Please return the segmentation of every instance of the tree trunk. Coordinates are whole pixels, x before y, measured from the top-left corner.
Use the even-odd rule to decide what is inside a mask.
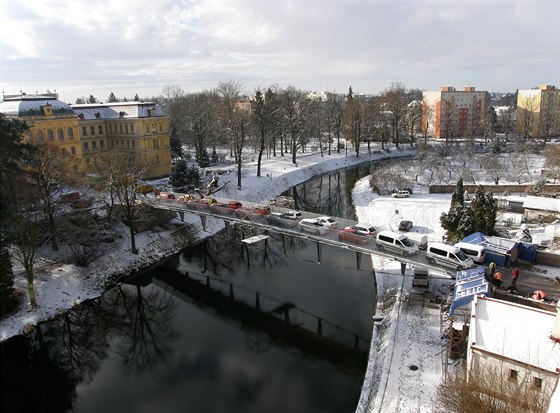
[[[130,232],[131,244],[131,252],[134,254],[138,254],[138,251],[136,245],[135,235],[135,231],[133,227],[132,221],[130,221],[129,224],[130,224],[129,228]]]
[[[32,264],[31,263],[31,267],[25,268],[25,270],[28,286],[28,292],[30,300],[31,306],[36,309],[37,305],[35,296],[34,285],[34,277]]]

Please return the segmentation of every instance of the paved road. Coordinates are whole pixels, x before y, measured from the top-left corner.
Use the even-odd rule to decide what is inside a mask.
[[[534,290],[540,290],[544,291],[548,294],[548,298],[558,300],[560,299],[560,283],[556,282],[548,276],[540,272],[538,268],[527,265],[520,265],[520,275],[517,284],[518,293],[526,297],[532,295]],[[511,272],[512,268],[498,268],[498,271],[502,272],[503,276],[503,288],[508,288],[506,287],[512,284]]]

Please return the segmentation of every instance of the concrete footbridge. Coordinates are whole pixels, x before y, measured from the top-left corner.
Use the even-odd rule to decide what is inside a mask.
[[[456,271],[430,263],[426,259],[426,252],[421,250],[415,254],[404,254],[387,251],[376,243],[375,236],[361,235],[344,231],[345,227],[359,224],[355,221],[334,217],[336,225],[319,229],[311,228],[300,225],[302,219],[316,219],[325,215],[316,214],[299,210],[297,217],[289,214],[290,209],[275,205],[266,205],[244,202],[241,207],[239,202],[226,199],[213,198],[209,201],[205,202],[199,198],[195,199],[187,195],[177,194],[175,199],[149,198],[144,202],[154,208],[178,212],[180,220],[184,220],[185,214],[194,214],[200,217],[203,228],[205,228],[207,218],[213,218],[222,220],[228,230],[231,225],[252,228],[252,236],[241,241],[246,244],[250,244],[266,240],[269,232],[281,234],[284,246],[284,255],[287,255],[287,237],[294,237],[315,242],[317,247],[317,262],[322,263],[322,245],[328,245],[356,252],[356,267],[360,270],[362,254],[378,256],[399,262],[403,273],[407,265],[455,276]]]

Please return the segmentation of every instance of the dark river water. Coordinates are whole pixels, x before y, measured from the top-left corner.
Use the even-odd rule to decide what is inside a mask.
[[[323,246],[321,263],[317,264],[317,246],[307,241],[272,236],[266,241],[243,248],[241,231],[232,228],[192,247],[112,289],[98,299],[86,302],[57,319],[43,324],[28,336],[18,336],[1,343],[1,412],[8,412],[298,412],[353,412],[357,405],[365,372],[375,306],[375,285],[369,259],[362,259],[358,271],[354,252]],[[292,189],[285,194],[294,197],[298,208],[352,219],[354,212],[349,196],[355,181],[369,172],[369,167],[359,167],[324,176]]]

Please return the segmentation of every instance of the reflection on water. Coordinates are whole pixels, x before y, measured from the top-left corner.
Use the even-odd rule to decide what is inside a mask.
[[[316,264],[315,245],[289,239],[286,257],[280,239],[270,237],[265,251],[264,243],[251,245],[243,252],[239,237],[218,236],[113,289],[99,299],[87,302],[51,322],[41,325],[29,338],[17,337],[2,344],[2,411],[134,412],[138,411],[193,412],[352,412],[358,400],[366,364],[374,302],[372,275],[369,270],[355,271],[355,254],[331,248],[324,252],[324,264]]]

